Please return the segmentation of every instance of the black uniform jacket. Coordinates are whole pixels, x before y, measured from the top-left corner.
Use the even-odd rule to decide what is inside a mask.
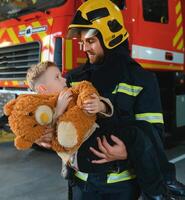
[[[84,80],[90,81],[96,88],[102,96],[110,99],[114,107],[114,115],[110,118],[98,118],[97,121],[100,127],[92,135],[80,148],[78,152],[78,162],[80,170],[86,172],[101,172],[103,171],[108,172],[120,165],[123,170],[128,168],[128,161],[117,161],[99,165],[90,163],[92,159],[98,159],[89,149],[90,146],[97,148],[97,136],[101,137],[108,134],[114,134],[120,137],[125,132],[123,131],[120,133],[117,127],[126,125],[128,121],[135,120],[144,120],[149,122],[154,125],[160,135],[163,130],[163,121],[159,91],[155,75],[150,72],[145,70],[137,63],[132,59],[122,46],[119,46],[107,53],[103,63],[101,64],[89,64],[89,61],[84,65],[79,67],[72,71],[67,76],[67,81],[68,85]]]

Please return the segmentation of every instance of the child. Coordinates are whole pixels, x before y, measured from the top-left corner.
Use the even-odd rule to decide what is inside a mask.
[[[34,65],[30,68],[29,69],[27,73],[27,79],[29,87],[34,91],[41,94],[56,93],[61,93],[59,96],[57,105],[56,109],[55,118],[63,114],[67,107],[69,102],[72,98],[72,94],[70,90],[63,91],[64,88],[67,87],[66,83],[66,79],[61,76],[61,73],[55,63],[47,61],[48,62],[42,62],[36,65]],[[92,94],[92,99],[85,102],[84,104],[84,108],[88,113],[93,114],[100,113],[106,116],[111,116],[113,111],[112,112],[112,107],[110,102],[109,100],[104,98],[99,98],[96,94]],[[44,137],[40,139],[37,142],[39,145],[41,140],[41,146],[43,146],[47,148],[50,148],[50,144],[48,142],[49,142],[52,135],[53,128],[49,127],[46,130]],[[43,142],[43,138],[46,140],[46,142]]]

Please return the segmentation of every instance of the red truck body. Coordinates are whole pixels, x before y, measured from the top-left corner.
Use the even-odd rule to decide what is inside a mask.
[[[1,12],[0,17],[0,94],[17,93],[24,93],[28,91],[25,77],[27,69],[32,65],[40,61],[48,60],[55,61],[60,69],[64,73],[85,62],[86,58],[81,45],[78,40],[66,40],[67,29],[77,9],[83,2],[82,0],[55,0],[51,1],[45,0],[28,0],[30,1],[19,0],[9,1],[0,2],[0,8]],[[172,131],[176,128],[185,126],[185,77],[184,75],[185,63],[184,59],[185,55],[184,45],[185,33],[185,2],[181,0],[122,0],[116,1],[112,0],[122,8],[125,25],[129,33],[129,44],[131,52],[131,56],[145,68],[149,70],[155,71],[159,80],[159,84],[161,89],[161,95],[164,111],[164,116],[166,124],[166,129]]]

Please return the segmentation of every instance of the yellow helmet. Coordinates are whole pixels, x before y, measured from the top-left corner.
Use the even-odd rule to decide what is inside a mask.
[[[74,18],[71,24],[69,25],[68,30],[68,37],[73,38],[71,37],[76,37],[79,33],[80,35],[80,30],[84,29],[85,28],[90,30],[89,36],[94,36],[92,35],[97,33],[97,30],[101,33],[105,47],[109,49],[111,49],[117,46],[121,43],[128,38],[128,33],[124,26],[123,17],[121,12],[119,8],[113,3],[109,0],[89,0],[85,2],[84,2],[78,9]]]

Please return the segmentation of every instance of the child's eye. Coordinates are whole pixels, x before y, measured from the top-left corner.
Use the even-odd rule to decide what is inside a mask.
[[[56,79],[60,79],[58,80],[62,79],[62,77],[59,73],[56,77]]]

